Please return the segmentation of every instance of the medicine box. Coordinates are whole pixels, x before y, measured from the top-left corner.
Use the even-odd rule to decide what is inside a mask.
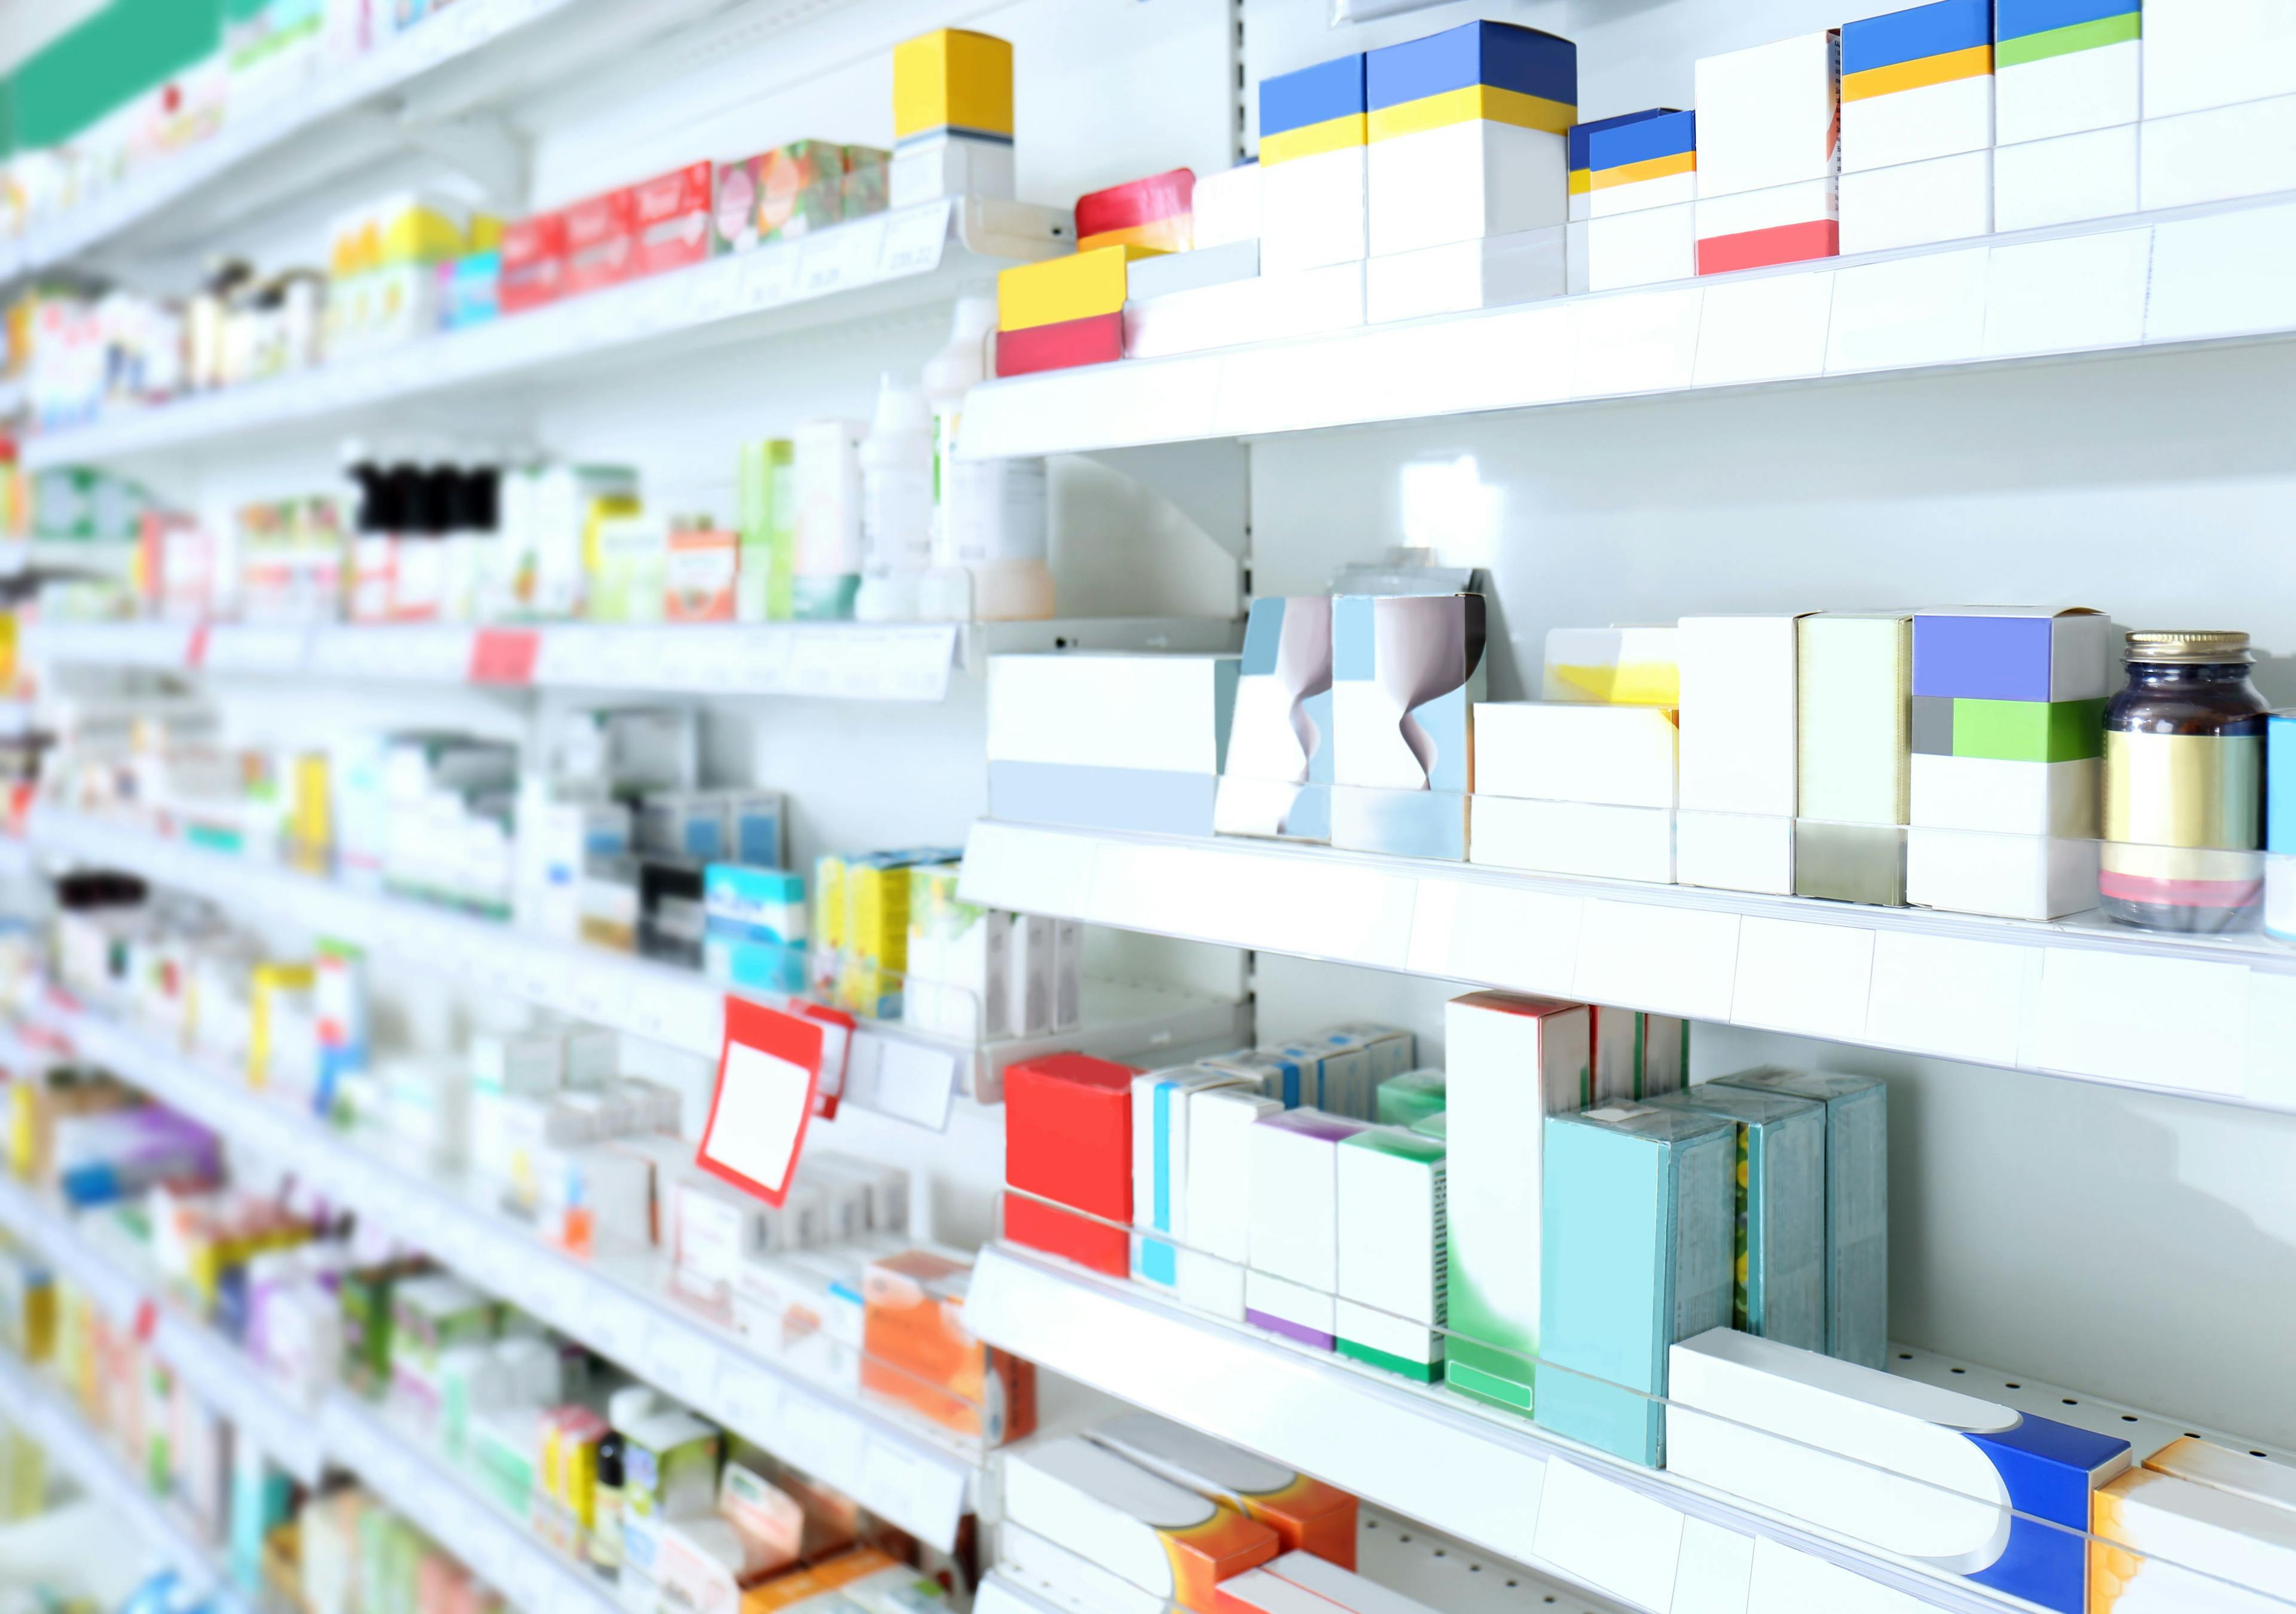
[[[1366,59],[1368,250],[1376,256],[1563,225],[1568,217],[1568,131],[1577,117],[1576,45],[1552,35],[1504,22],[1477,21],[1368,53]]]
[[[969,29],[940,29],[905,42],[893,51],[895,144],[889,178],[889,206],[899,209],[951,195],[1010,198],[1013,193],[1013,105],[1011,44]]]
[[[1592,142],[1595,133],[1671,112],[1677,109],[1656,108],[1573,125],[1567,133],[1568,187],[1570,198],[1568,217],[1572,222],[1581,222],[1592,217]]]
[[[2099,1544],[2091,1561],[2091,1609],[2097,1614],[2137,1614],[2144,1610],[2216,1611],[2262,1608],[2284,1598],[2296,1573],[2296,1515],[2285,1508],[2152,1470],[2149,1466],[2113,1478],[2093,1495],[2091,1528]]]
[[[1005,1519],[1135,1586],[1182,1609],[1211,1614],[1218,1584],[1274,1559],[1281,1547],[1275,1532],[1233,1510],[1139,1467],[1107,1448],[1079,1437],[1044,1441],[1006,1454],[1003,1490]]]
[[[2133,127],[2142,114],[2141,86],[2143,17],[2139,0],[1996,0],[1994,65],[1995,138],[2002,148],[2084,132]]]
[[[1329,786],[1333,778],[1332,615],[1329,595],[1259,598],[1250,605],[1236,684],[1233,722],[1215,806],[1215,827],[1222,833],[1324,840],[1330,836]]]
[[[1474,709],[1475,790],[1479,795],[1643,807],[1672,807],[1676,801],[1677,722],[1675,711],[1663,707],[1562,701],[1480,702]]]
[[[1564,227],[1559,224],[1376,255],[1364,264],[1364,318],[1372,324],[1559,298],[1568,291],[1568,244]]]
[[[1994,0],[1934,0],[1929,4],[1843,25],[1841,32],[1841,169],[1844,175],[1988,150],[1994,143]]]
[[[1184,1302],[1234,1321],[1242,1321],[1245,1313],[1243,1272],[1250,1252],[1252,1143],[1259,1119],[1283,1110],[1282,1101],[1244,1086],[1192,1089],[1188,1096],[1190,1169],[1183,1190],[1189,1245],[1177,1264],[1177,1292]]]
[[[864,1331],[860,1375],[862,1389],[903,1404],[944,1428],[994,1446],[1033,1433],[1037,1414],[1034,1364],[982,1343],[965,1324],[963,1310],[971,1272],[969,1261],[934,1250],[910,1249],[872,1258],[864,1276]]]
[[[1838,1073],[1761,1069],[1716,1078],[1721,1084],[1822,1102],[1826,1109],[1826,1355],[1878,1369],[1888,1360],[1888,1124],[1886,1085],[1878,1077]]]
[[[1129,1272],[1128,1225],[1132,1221],[1131,1088],[1137,1069],[1082,1054],[1058,1053],[1014,1063],[1005,1072],[1006,1183],[1004,1235],[1014,1241],[1068,1257],[1095,1269],[1120,1278]],[[1087,1214],[1067,1216],[1059,1206]]]
[[[1726,1323],[1731,1310],[1736,1131],[1728,1121],[1687,1110],[1620,1103],[1548,1118],[1544,1196],[1540,1368],[1535,1416],[1542,1425],[1626,1459],[1656,1468],[1665,1462],[1668,1352],[1677,1340]]]
[[[1697,199],[1696,116],[1694,112],[1654,111],[1595,132],[1588,139],[1589,182],[1588,217],[1594,220],[1658,208],[1685,206]]]
[[[1336,1349],[1342,1355],[1425,1382],[1440,1378],[1447,1311],[1445,1144],[1400,1128],[1382,1126],[1362,1130],[1341,1143],[1337,1151],[1338,1261],[1335,1317]]]
[[[1539,700],[1547,702],[1592,702],[1674,708],[1679,704],[1679,628],[1670,625],[1549,629],[1545,642]]]
[[[1193,193],[1192,235],[1194,250],[1200,251],[1246,242],[1257,243],[1260,236],[1260,164],[1250,160],[1221,172],[1199,177]]]
[[[1365,1128],[1364,1122],[1304,1108],[1268,1115],[1255,1122],[1250,1140],[1251,1200],[1250,1268],[1246,1275],[1247,1321],[1326,1350],[1334,1346],[1333,1298],[1337,1288],[1337,1146]]]
[[[2148,123],[2193,112],[2296,94],[2296,14],[2276,0],[2147,0],[2142,9],[2144,118]]]
[[[1452,1388],[1524,1412],[1532,1406],[1533,1364],[1539,1352],[1544,1123],[1546,1115],[1578,1109],[1591,1078],[1591,1016],[1587,1006],[1504,993],[1479,992],[1451,1000],[1447,1006],[1447,1261],[1452,1337],[1447,1341],[1446,1378]]]
[[[1144,1233],[1132,1241],[1131,1274],[1170,1289],[1177,1286],[1180,1253],[1193,1246],[1186,1218],[1186,1194],[1191,1168],[1190,1141],[1191,1099],[1202,1089],[1245,1086],[1247,1077],[1209,1067],[1187,1067],[1134,1077],[1131,1090],[1133,1221]],[[1163,1239],[1144,1236],[1151,1232],[1168,1235]]]
[[[1234,656],[1066,654],[993,657],[989,672],[988,738],[989,815],[1006,820],[1198,835],[1212,833],[1217,787],[1226,751],[1240,665]]]
[[[1335,729],[1333,845],[1354,849],[1464,860],[1465,854],[1465,793],[1472,788],[1472,710],[1483,697],[1487,677],[1484,601],[1479,594],[1448,595],[1340,595],[1333,602],[1333,725]]]
[[[1824,30],[1698,61],[1694,69],[1699,156],[1697,225],[1700,274],[1713,274],[1833,255],[1837,249],[1837,195],[1841,46],[1839,32]]]
[[[1680,1109],[1727,1120],[1736,1127],[1734,1274],[1732,1327],[1812,1351],[1824,1351],[1825,1340],[1826,1256],[1825,1233],[1826,1119],[1823,1104],[1794,1096],[1708,1083],[1650,1100],[1655,1107]]]
[[[1367,201],[1365,58],[1357,53],[1259,82],[1259,232],[1263,273],[1277,274],[1360,259],[1367,253]]]
[[[1162,254],[1185,254],[1192,246],[1192,211],[1194,174],[1184,168],[1086,194],[1078,199],[1075,208],[1077,243],[1079,253],[1109,245],[1133,245]]]

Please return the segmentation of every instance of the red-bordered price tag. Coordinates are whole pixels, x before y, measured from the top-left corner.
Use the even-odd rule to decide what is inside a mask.
[[[512,629],[480,629],[472,639],[467,677],[472,684],[526,686],[532,683],[541,640],[537,631]]]
[[[709,1113],[695,1159],[700,1167],[778,1208],[788,1193],[816,1099],[824,1055],[824,1028],[818,1020],[731,995],[724,1000],[724,1040]]]

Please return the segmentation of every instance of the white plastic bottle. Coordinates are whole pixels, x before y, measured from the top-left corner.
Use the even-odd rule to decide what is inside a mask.
[[[992,296],[968,296],[957,300],[950,342],[924,367],[924,388],[933,414],[933,556],[923,586],[922,616],[936,620],[1043,619],[1054,615],[1054,592],[1046,558],[1046,471],[1042,459],[964,462],[955,457],[963,412],[969,389],[989,377],[997,307]]]
[[[855,606],[855,618],[866,621],[914,621],[920,615],[921,586],[931,560],[932,471],[932,421],[923,392],[899,386],[889,373],[882,378],[874,420],[858,451],[862,484],[863,577]]]

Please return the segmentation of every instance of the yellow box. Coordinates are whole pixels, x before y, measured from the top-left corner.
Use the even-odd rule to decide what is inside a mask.
[[[967,29],[941,29],[903,43],[894,51],[894,104],[896,141],[942,129],[1011,140],[1013,131],[1012,46],[1008,41]]]
[[[257,965],[252,972],[248,1076],[249,1086],[259,1089],[266,1085],[272,1043],[272,1018],[274,997],[286,993],[312,991],[316,982],[316,971],[311,963],[269,963]]]
[[[1002,270],[998,278],[999,330],[1013,332],[1121,311],[1125,302],[1128,262],[1161,253],[1153,249],[1123,242]]]

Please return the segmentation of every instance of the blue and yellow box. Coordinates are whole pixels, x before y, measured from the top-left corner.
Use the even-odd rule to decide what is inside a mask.
[[[1845,25],[1841,30],[1841,168],[1847,174],[1991,148],[1994,134],[1993,0],[1936,0],[1927,4]]]
[[[1695,113],[1688,111],[1655,112],[1596,133],[1589,141],[1589,202],[1591,217],[1600,217],[1673,204],[1694,202],[1696,199],[1696,150]]]
[[[1570,219],[1576,223],[1592,217],[1588,202],[1592,186],[1591,143],[1593,136],[1599,132],[1669,114],[1677,109],[1650,109],[1644,111],[1572,125],[1566,136],[1569,168]]]

